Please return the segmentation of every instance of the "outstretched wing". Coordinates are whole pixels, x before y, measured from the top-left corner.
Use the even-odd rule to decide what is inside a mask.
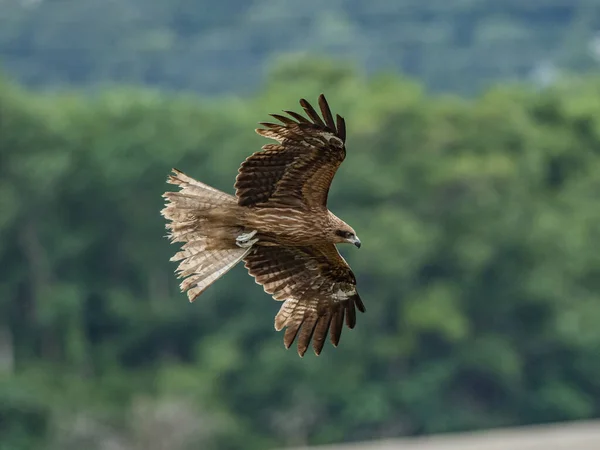
[[[279,144],[268,144],[245,160],[240,167],[235,186],[239,205],[244,206],[260,205],[261,207],[276,206],[288,206],[305,207],[310,209],[325,208],[329,189],[333,178],[346,153],[345,146],[346,131],[344,119],[337,114],[335,120],[325,98],[321,93],[318,101],[323,119],[306,100],[302,99],[300,103],[310,120],[292,111],[285,111],[291,118],[272,113],[272,116],[282,124],[261,123],[265,128],[255,130],[259,135],[276,140]]]
[[[329,330],[332,344],[338,346],[344,320],[349,328],[354,328],[356,321],[356,309],[365,313],[365,307],[356,289],[356,280],[352,271],[333,244],[318,247],[281,247],[259,246],[243,258],[245,265],[258,284],[263,285],[265,291],[276,299],[284,302],[275,318],[275,327],[278,332],[285,327],[284,344],[288,349],[298,336],[298,354],[303,357],[311,341],[316,355],[320,354]]]

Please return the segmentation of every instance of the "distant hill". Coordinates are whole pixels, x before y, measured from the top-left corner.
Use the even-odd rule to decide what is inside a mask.
[[[352,61],[369,72],[382,69],[400,70],[423,81],[431,90],[472,93],[498,80],[532,79],[542,83],[550,82],[559,70],[585,71],[597,66],[591,47],[600,24],[600,0],[550,0],[525,2],[520,0],[342,0],[327,2],[308,0],[297,2],[274,0],[153,0],[85,0],[56,2],[47,0],[2,0],[0,20],[0,62],[6,70],[28,85],[50,87],[68,84],[85,85],[108,82],[142,83],[169,89],[190,89],[205,93],[233,92],[246,93],[260,85],[266,64],[282,53],[299,52],[332,55]]]

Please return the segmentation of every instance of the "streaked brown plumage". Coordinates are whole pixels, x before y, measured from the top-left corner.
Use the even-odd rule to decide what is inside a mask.
[[[344,119],[339,116],[333,117],[325,98],[322,94],[318,99],[322,118],[304,98],[299,102],[309,119],[291,111],[285,111],[290,117],[272,114],[281,124],[265,123],[255,132],[278,143],[265,145],[242,163],[235,184],[236,196],[224,193],[191,178],[175,169],[167,182],[180,186],[179,192],[165,192],[166,206],[161,212],[167,220],[172,242],[183,242],[182,249],[170,260],[181,261],[177,270],[179,277],[184,279],[180,287],[193,302],[204,290],[243,259],[249,273],[273,298],[284,302],[275,318],[275,328],[279,331],[285,327],[284,344],[288,349],[298,337],[298,353],[303,356],[311,341],[316,355],[320,354],[328,333],[334,346],[338,345],[344,321],[350,329],[356,324],[356,309],[364,313],[365,308],[356,289],[356,278],[336,247],[336,243],[351,243],[360,248],[360,243],[353,229],[327,209],[327,196],[333,177],[346,155],[345,144],[346,132]]]

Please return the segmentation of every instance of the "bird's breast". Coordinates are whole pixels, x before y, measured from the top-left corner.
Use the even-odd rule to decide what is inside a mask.
[[[251,208],[246,215],[246,227],[253,230],[257,230],[258,244],[271,245],[287,245],[291,246],[314,245],[326,242],[327,238],[326,230],[327,218],[325,214],[314,213],[292,208]]]

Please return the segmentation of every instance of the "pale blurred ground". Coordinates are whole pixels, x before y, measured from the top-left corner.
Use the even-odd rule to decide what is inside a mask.
[[[448,434],[418,438],[409,438],[347,444],[295,448],[290,450],[389,450],[397,449],[406,450],[596,450],[600,449],[600,421],[582,421],[568,424],[558,424],[502,429],[497,430],[467,433]]]

